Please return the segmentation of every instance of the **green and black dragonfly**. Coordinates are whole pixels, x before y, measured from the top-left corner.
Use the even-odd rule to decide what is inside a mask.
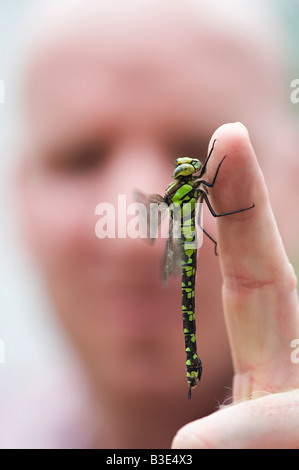
[[[202,371],[202,364],[197,352],[195,314],[195,285],[197,266],[197,245],[196,218],[199,226],[215,245],[215,252],[217,256],[217,243],[204,229],[201,225],[201,210],[203,201],[205,201],[209,210],[214,217],[222,217],[246,211],[253,208],[254,204],[246,208],[218,214],[214,210],[208,198],[208,189],[214,186],[221,166],[226,157],[225,155],[218,165],[212,183],[202,179],[206,172],[208,162],[212,154],[216,140],[216,138],[203,165],[198,159],[186,157],[176,159],[173,176],[174,180],[167,188],[163,197],[157,194],[153,194],[146,198],[148,223],[150,221],[153,207],[163,204],[169,210],[169,235],[167,239],[164,260],[164,283],[168,276],[182,273],[182,306],[183,328],[185,341],[187,382],[189,387],[188,398],[191,398],[191,389],[196,386],[201,377]],[[137,193],[138,198],[144,202],[145,198],[141,193]],[[197,203],[200,208],[196,217]],[[155,230],[151,228],[151,237]],[[158,224],[161,220],[161,213],[160,215]]]

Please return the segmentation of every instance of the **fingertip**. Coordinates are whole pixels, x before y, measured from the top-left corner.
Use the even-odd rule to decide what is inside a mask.
[[[240,122],[235,122],[234,124],[240,127],[243,133],[248,140],[249,142],[250,140],[249,134],[248,130],[244,124]]]
[[[247,128],[240,122],[226,123],[217,128],[210,139],[209,148],[209,153],[215,143],[209,164],[207,168],[207,178],[209,181],[213,180],[215,173],[224,156],[226,157],[217,176],[217,181],[210,193],[211,200],[215,205],[216,211],[227,212],[232,210],[240,204],[240,208],[246,208],[252,205],[263,193],[262,200],[267,196],[261,171],[253,148],[251,144]]]
[[[216,129],[211,137],[209,145],[209,150],[215,141],[221,141],[224,139],[226,140],[231,138],[242,141],[244,140],[250,143],[249,131],[243,123],[239,122],[233,123],[227,123],[223,124]]]

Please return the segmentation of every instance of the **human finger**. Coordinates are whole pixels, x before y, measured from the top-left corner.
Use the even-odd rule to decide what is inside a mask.
[[[233,395],[236,400],[248,398],[255,392],[275,392],[299,386],[298,366],[290,360],[290,343],[295,338],[299,338],[299,312],[295,276],[284,249],[271,207],[265,182],[246,129],[243,125],[235,123],[224,125],[217,129],[211,140],[217,139],[208,170],[207,179],[211,180],[220,161],[226,155],[214,186],[210,191],[212,205],[218,214],[250,207],[254,203],[255,207],[244,212],[217,218],[217,233],[221,267],[223,279],[223,302],[235,373]]]
[[[189,423],[179,430],[172,443],[172,448],[177,449],[190,448],[221,449],[284,449],[299,448],[299,389],[293,391],[264,396],[255,400],[246,401],[225,407],[206,417]]]

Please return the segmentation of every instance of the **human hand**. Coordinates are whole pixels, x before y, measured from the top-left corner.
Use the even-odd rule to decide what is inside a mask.
[[[223,280],[223,303],[234,368],[233,393],[233,405],[225,407],[206,417],[188,424],[179,430],[173,441],[172,448],[299,448],[299,365],[291,361],[291,341],[299,336],[299,310],[295,274],[285,252],[270,205],[266,186],[246,129],[242,124],[223,124],[211,138],[210,147],[215,137],[217,140],[206,179],[210,181],[221,158],[227,155],[210,196],[214,208],[217,213],[226,212],[250,206],[254,201],[255,207],[251,210],[217,219],[219,256]]]

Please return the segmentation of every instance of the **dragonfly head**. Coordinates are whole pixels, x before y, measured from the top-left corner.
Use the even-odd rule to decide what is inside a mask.
[[[181,158],[176,159],[176,164],[173,176],[176,179],[180,177],[185,177],[193,174],[194,173],[199,171],[202,167],[202,163],[197,159],[196,159],[185,157]]]

